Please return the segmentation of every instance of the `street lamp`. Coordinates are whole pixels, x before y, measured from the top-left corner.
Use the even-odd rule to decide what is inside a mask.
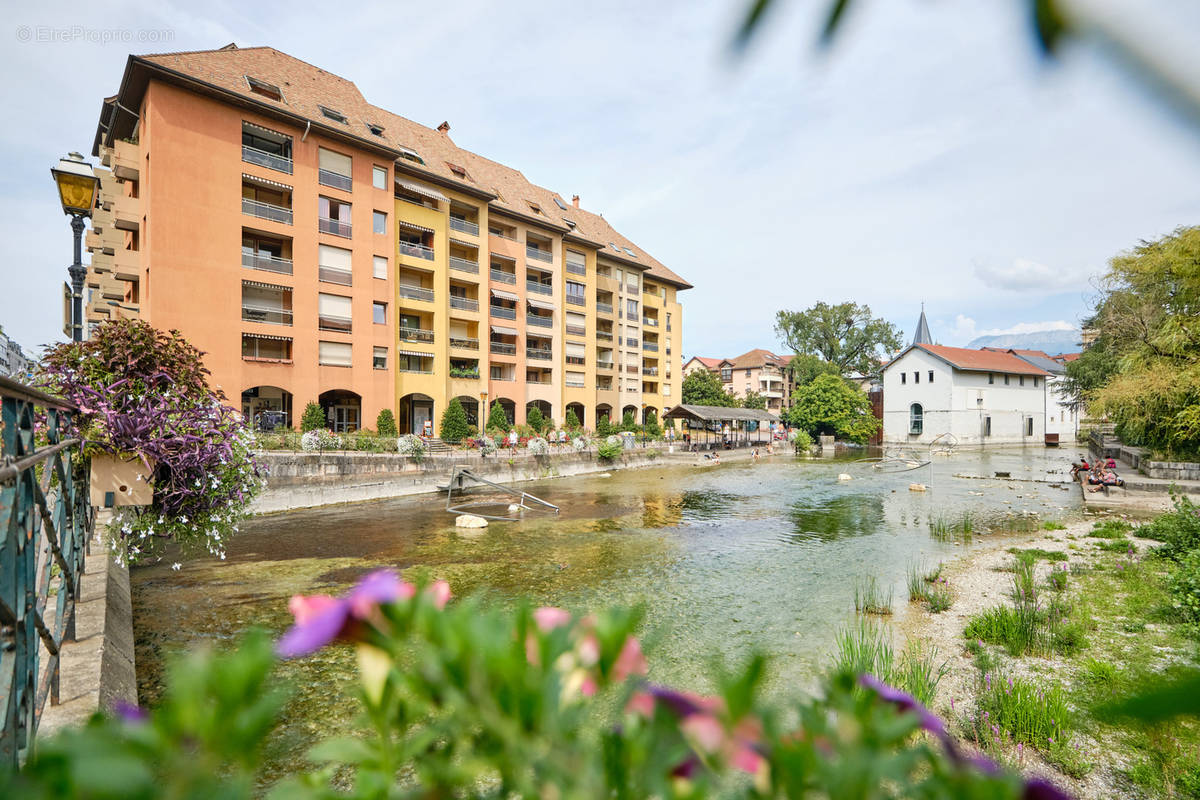
[[[72,339],[76,342],[82,341],[83,333],[82,292],[86,271],[82,263],[82,237],[85,217],[90,217],[95,204],[99,181],[94,172],[92,166],[85,161],[80,153],[71,152],[50,170],[57,185],[64,214],[72,216],[71,225],[74,236],[74,260],[68,271],[71,279],[72,295]]]
[[[642,445],[644,449],[646,445],[646,430],[645,430],[647,421],[646,412],[647,405],[644,402],[641,404],[642,416],[641,435]]]

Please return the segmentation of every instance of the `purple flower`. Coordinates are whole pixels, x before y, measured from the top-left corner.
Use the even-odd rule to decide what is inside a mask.
[[[322,595],[309,596],[295,595],[288,604],[296,622],[277,644],[277,653],[283,658],[293,658],[310,654],[339,638],[345,637],[356,627],[371,616],[379,605],[409,598],[415,594],[415,587],[405,582],[392,570],[379,570],[369,574],[345,596],[338,598]]]
[[[148,713],[143,709],[136,705],[124,700],[118,700],[113,704],[112,709],[113,713],[127,723],[134,723],[139,724],[148,720]]]
[[[1022,800],[1071,800],[1070,796],[1045,779],[1039,778],[1034,778],[1025,783]]]
[[[923,729],[945,741],[948,737],[945,727],[941,720],[910,695],[887,685],[874,676],[866,673],[860,675],[858,681],[860,685],[876,692],[884,701],[894,704],[902,710],[915,712],[918,716]]]

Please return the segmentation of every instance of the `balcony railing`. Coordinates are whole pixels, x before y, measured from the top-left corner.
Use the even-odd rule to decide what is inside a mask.
[[[512,284],[516,285],[516,277],[515,273],[509,273],[493,268],[490,271],[490,276],[492,280],[503,283]]]
[[[353,182],[351,177],[324,169],[318,169],[318,182],[322,185],[327,186],[349,192],[352,191]]]
[[[613,341],[613,335],[611,332],[603,331],[597,331],[596,336],[597,340]]]
[[[248,145],[242,144],[242,161],[262,166],[288,174],[293,174],[293,163],[290,157],[275,154]]]
[[[502,342],[490,341],[490,352],[495,354],[508,355],[515,355],[516,351],[516,345]]]
[[[586,327],[568,324],[564,327],[567,334],[585,336],[586,334]]]
[[[347,238],[352,237],[352,225],[348,222],[326,217],[319,217],[319,231],[325,233]]]
[[[472,380],[479,379],[480,375],[477,367],[475,370],[471,371],[460,369],[452,369],[450,373],[451,379],[466,380]]]
[[[568,262],[566,265],[566,271],[571,274],[582,275],[586,274],[586,265],[579,265]]]
[[[0,416],[6,425],[0,451],[0,574],[3,578],[3,671],[0,675],[0,698],[4,698],[0,736],[0,770],[18,770],[24,754],[31,752],[47,698],[53,706],[59,704],[61,654],[64,643],[76,640],[75,618],[87,550],[94,524],[90,500],[88,463],[80,450],[80,439],[67,436],[76,409],[71,404],[11,380],[0,377]],[[106,555],[100,551],[91,556],[100,560],[102,570]]]
[[[489,228],[489,235],[498,238],[505,240],[512,241],[516,241],[515,236],[508,235],[501,231],[496,229]]]
[[[477,223],[461,218],[450,216],[449,225],[451,229],[477,236],[479,235],[479,227]]]
[[[596,308],[599,313],[612,314],[614,310],[612,305],[604,303],[597,302]]]
[[[433,343],[434,339],[434,333],[430,330],[400,326],[398,330],[399,332],[398,336],[400,341],[408,342]]]
[[[475,338],[464,338],[450,337],[449,342],[451,347],[461,349],[478,350],[479,346],[479,339]]]
[[[566,302],[573,305],[583,306],[586,305],[586,301],[583,296],[575,295],[566,295]]]
[[[348,271],[340,269],[319,266],[318,273],[319,281],[324,282],[348,286],[352,286],[352,273]]]
[[[643,351],[648,351],[655,352],[659,351],[659,345],[653,343],[645,342],[642,346]]]
[[[244,267],[289,275],[293,273],[293,261],[289,259],[263,254],[242,252],[242,263]]]
[[[397,372],[412,374],[433,374],[433,369],[428,369],[399,366],[397,368]]]
[[[293,317],[292,311],[278,308],[242,305],[242,320],[269,324],[292,325]]]
[[[247,215],[291,225],[293,221],[293,213],[291,209],[264,202],[242,197],[242,212]]]
[[[658,367],[643,367],[642,372],[643,376],[658,376]]]
[[[657,319],[649,317],[642,317],[642,323],[649,326],[658,327],[659,323]]]
[[[596,365],[598,369],[611,370],[614,368],[614,362],[610,361],[597,361]]]
[[[552,253],[534,246],[528,245],[527,244],[526,253],[527,258],[544,262],[552,262]]]
[[[572,388],[584,388],[586,384],[582,381],[574,380],[565,380],[565,386]]]
[[[639,344],[639,340],[635,338],[626,338],[625,342],[626,346],[636,348]]]
[[[477,262],[466,259],[456,256],[449,256],[449,264],[450,268],[456,270],[474,274],[479,274],[479,266]]]
[[[586,361],[585,357],[581,356],[565,356],[565,363],[572,365],[584,365]]]
[[[514,308],[508,308],[494,305],[490,307],[490,315],[493,317],[512,320],[516,320],[516,312]]]
[[[528,325],[539,327],[549,328],[553,327],[553,318],[548,316],[541,316],[530,313],[526,314],[526,321]]]
[[[414,243],[402,241],[398,243],[398,252],[405,255],[426,260],[434,260],[434,252],[432,248],[420,243]]]
[[[318,326],[319,330],[331,331],[349,333],[352,331],[352,323],[351,318],[338,315],[323,314],[319,314],[318,319]]]
[[[526,356],[528,359],[541,360],[552,360],[553,356],[552,350],[548,349],[526,348]]]
[[[544,295],[551,295],[553,292],[552,285],[543,283],[537,281],[527,280],[527,291]]]
[[[451,295],[449,301],[451,309],[452,308],[475,312],[479,310],[479,305],[478,301],[473,299]]]
[[[417,286],[407,285],[402,283],[397,286],[397,292],[400,297],[430,302],[434,300],[434,293],[432,289],[428,289]]]

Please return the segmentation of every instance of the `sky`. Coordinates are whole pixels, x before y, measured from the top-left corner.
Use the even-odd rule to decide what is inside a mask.
[[[447,119],[456,144],[522,170],[531,179],[596,212],[696,287],[683,294],[683,355],[732,356],[755,347],[784,350],[772,327],[776,310],[853,300],[912,334],[923,301],[935,341],[959,346],[982,334],[1076,327],[1095,296],[1095,280],[1114,253],[1200,221],[1200,125],[1189,126],[1099,47],[1075,44],[1053,63],[1039,56],[1017,1],[858,0],[831,49],[815,44],[825,0],[780,0],[744,58],[733,58],[728,44],[747,0],[582,3],[462,0],[322,4],[123,2],[84,5],[43,2],[5,10],[0,51],[10,123],[0,132],[0,231],[3,248],[0,326],[27,348],[62,339],[60,291],[71,259],[71,235],[48,170],[68,150],[89,154],[102,98],[116,92],[128,54],[268,44],[352,80],[371,102],[432,127]],[[1173,30],[1200,36],[1200,11],[1173,2]]]

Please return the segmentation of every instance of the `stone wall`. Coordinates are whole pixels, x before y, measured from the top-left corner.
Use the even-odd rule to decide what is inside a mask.
[[[1179,480],[1200,481],[1200,463],[1192,462],[1171,462],[1142,460],[1140,465],[1141,471],[1150,477],[1169,480]]]

